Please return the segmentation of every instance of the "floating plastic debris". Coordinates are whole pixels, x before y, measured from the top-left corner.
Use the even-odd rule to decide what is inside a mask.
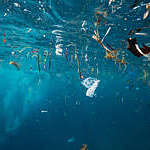
[[[4,13],[4,16],[7,16],[7,13]]]
[[[55,48],[56,46],[56,53],[55,51],[56,55],[62,55],[63,48],[62,50],[61,46],[62,48],[62,44],[56,44]]]
[[[20,7],[20,4],[18,3],[14,3],[15,8],[16,7]]]
[[[134,10],[138,8],[140,8],[140,6],[137,6],[133,8]]]
[[[27,32],[29,32],[27,33],[31,32],[32,29],[30,27]]]
[[[95,34],[91,37],[96,40],[107,52],[111,53],[111,49],[110,51],[101,41],[99,37],[99,33],[96,31],[94,31]]]
[[[43,113],[47,113],[49,111],[47,110],[42,110],[39,112]]]
[[[97,81],[99,80],[95,81],[95,83],[87,90],[86,95],[87,96],[92,97],[96,95],[94,93],[98,85],[99,81]]]
[[[86,79],[82,81],[82,85],[83,85],[87,88],[88,88],[86,92],[86,96],[91,97],[95,96],[94,91],[95,93],[96,88],[97,88],[100,81],[101,80],[99,80],[89,77],[90,78],[86,78]]]
[[[11,55],[14,56],[15,54],[14,50],[12,53],[11,51]]]
[[[134,54],[135,56],[139,57],[143,56],[148,57],[150,57],[150,47],[148,47],[144,45],[142,46],[144,47],[140,48],[139,47],[137,43],[136,38],[131,39],[133,38],[129,38],[128,41],[128,50]]]
[[[147,33],[135,33],[135,35],[138,35],[147,36]]]
[[[102,42],[103,42],[106,36],[107,36],[111,29],[111,27],[109,27],[106,33],[101,41]]]
[[[84,27],[88,24],[87,23],[85,20],[83,21],[81,27],[82,25],[81,31],[82,31],[86,32],[86,28]]]
[[[109,0],[109,4],[110,6],[112,2],[115,2],[115,0]]]
[[[13,61],[10,61],[9,64],[13,65],[18,69],[16,70],[20,70],[20,64],[17,63]]]
[[[143,16],[143,19],[146,19],[148,17],[150,10],[150,4],[146,4],[146,11]]]
[[[61,30],[60,30],[54,30],[53,29],[52,34],[58,35],[62,35],[60,34],[65,32]]]
[[[24,9],[24,12],[32,12],[26,9]]]

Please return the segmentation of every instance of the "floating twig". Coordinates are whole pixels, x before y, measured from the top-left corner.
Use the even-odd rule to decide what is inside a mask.
[[[101,41],[99,37],[99,35],[95,30],[95,35],[92,36],[92,38],[96,40],[107,52],[111,53],[111,49],[110,51]]]
[[[116,50],[113,48],[112,48],[105,40],[106,45],[112,50]]]

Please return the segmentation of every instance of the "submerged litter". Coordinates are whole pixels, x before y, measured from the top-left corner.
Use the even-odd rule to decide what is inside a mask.
[[[17,63],[13,61],[11,61],[8,63],[16,67],[18,69],[16,70],[20,70],[20,64]]]
[[[16,7],[20,7],[20,4],[18,3],[14,3],[15,8]]]
[[[150,10],[150,4],[146,4],[146,11],[143,16],[143,19],[146,19],[148,17]]]
[[[27,31],[28,33],[31,32],[32,29],[30,27]]]
[[[148,34],[146,33],[135,33],[136,35],[140,35],[145,36]]]
[[[99,80],[89,77],[90,78],[86,78],[86,79],[82,81],[82,85],[83,85],[87,88],[88,88],[86,92],[86,96],[90,97],[94,97],[96,95],[95,92],[96,88],[97,88],[100,81],[101,80]]]
[[[123,56],[123,54],[121,59],[117,58],[117,56],[118,50],[114,50],[108,43],[106,43],[108,47],[106,47],[100,39],[100,37],[98,31],[98,30],[93,32],[96,33],[91,37],[96,40],[105,50],[106,55],[104,56],[106,59],[110,59],[115,61],[115,62],[119,63],[119,71],[121,67],[121,65],[125,65],[123,66],[125,67],[123,72],[125,72],[127,68],[127,64],[126,66],[127,63],[125,61],[125,56]],[[111,28],[109,28],[106,33],[105,35],[107,35],[109,32]]]
[[[111,53],[111,49],[110,51],[102,42],[99,37],[99,33],[96,31],[94,31],[95,34],[91,37],[96,40],[107,52]]]
[[[49,111],[47,110],[41,110],[41,113],[47,113]]]
[[[150,57],[150,47],[148,47],[144,45],[143,46],[142,48],[138,48],[140,47],[138,46],[136,38],[131,39],[133,38],[129,38],[128,41],[128,47],[127,47],[129,51],[133,54],[138,57],[145,56],[146,57]]]
[[[115,0],[109,0],[109,4],[110,6],[112,2],[115,2]]]
[[[109,27],[106,33],[101,41],[102,43],[109,32],[110,32],[111,28],[112,27]]]

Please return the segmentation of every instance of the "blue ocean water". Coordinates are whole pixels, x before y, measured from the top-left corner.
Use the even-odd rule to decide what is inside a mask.
[[[150,4],[149,0],[130,1],[130,0],[64,0],[0,0],[0,150],[80,150],[83,144],[87,144],[89,150],[150,150],[150,58],[144,56],[139,58],[133,55],[127,48],[127,39],[132,36],[128,34],[130,30],[143,29],[139,32],[144,34],[135,34],[131,37],[136,37],[140,47],[143,44],[150,46],[150,14],[145,19],[143,16],[146,11],[146,4]],[[104,37],[104,43],[109,45],[117,51],[118,61],[105,58],[105,50],[97,41],[92,38],[94,31],[98,31],[101,39]],[[125,64],[118,63],[123,57],[125,60]],[[98,16],[101,20],[97,22]],[[96,27],[95,23],[99,23]]]

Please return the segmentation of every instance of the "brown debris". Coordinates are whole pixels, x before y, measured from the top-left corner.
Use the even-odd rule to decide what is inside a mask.
[[[18,62],[10,61],[9,64],[13,65],[18,69],[16,70],[20,70],[20,64],[16,63]]]
[[[106,55],[104,57],[107,59],[116,59],[116,56],[108,52],[106,52]]]
[[[111,50],[108,49],[101,41],[99,37],[99,35],[95,30],[95,35],[92,36],[92,38],[96,40],[107,52],[112,53]]]
[[[94,24],[96,28],[98,25],[100,25],[101,20],[102,22],[103,17],[106,17],[107,15],[107,11],[98,11],[95,13],[96,21]],[[103,22],[104,24],[106,23],[104,22]]]
[[[110,49],[107,48],[102,42],[99,37],[98,31],[96,32],[95,30],[95,35],[92,36],[92,38],[96,40],[105,50],[106,54],[104,57],[107,59],[113,60],[117,63],[119,63],[119,67],[120,69],[121,65],[125,65],[123,66],[125,67],[123,72],[125,72],[126,68],[127,68],[127,64],[125,60],[125,56],[121,56],[123,57],[121,59],[117,58],[117,56],[118,50],[113,49],[108,43],[106,43],[107,45]]]
[[[115,61],[119,63],[124,65],[128,63],[125,62],[125,57],[122,57],[122,59],[116,59]]]

